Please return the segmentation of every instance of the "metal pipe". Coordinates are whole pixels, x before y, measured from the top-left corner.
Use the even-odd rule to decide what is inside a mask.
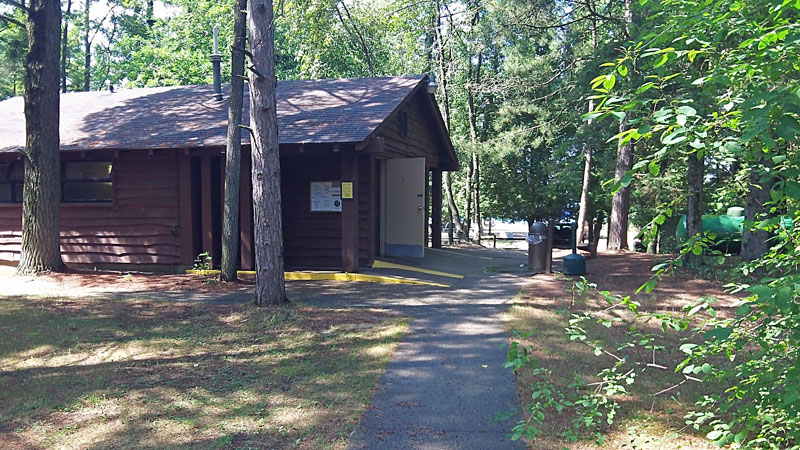
[[[213,27],[213,51],[210,56],[210,60],[212,64],[213,78],[213,85],[214,99],[217,101],[222,101],[223,99],[221,87],[221,64],[222,56],[219,52],[218,45],[218,31],[217,27]]]

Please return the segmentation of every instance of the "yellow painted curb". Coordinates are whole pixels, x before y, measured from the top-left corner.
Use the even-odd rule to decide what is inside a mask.
[[[370,275],[355,273],[325,272],[284,272],[285,280],[296,281],[343,281],[372,282],[392,284],[403,284],[420,285],[449,288],[450,286],[445,284],[400,278],[383,276]],[[187,270],[186,274],[203,275],[218,275],[220,270]],[[238,271],[237,273],[241,275],[254,275],[255,271]]]
[[[394,284],[405,284],[422,285],[438,287],[450,287],[449,285],[438,283],[424,281],[393,277],[370,275],[355,273],[341,273],[319,272],[287,272],[284,277],[288,280],[318,280],[349,281],[372,282]]]
[[[434,275],[455,278],[459,279],[463,279],[463,275],[456,274],[421,268],[405,265],[397,264],[376,259],[373,264],[371,268],[381,268],[396,269],[412,271]]]

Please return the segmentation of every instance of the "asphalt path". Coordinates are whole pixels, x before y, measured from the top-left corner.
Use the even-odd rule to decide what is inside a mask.
[[[425,260],[392,259],[393,262],[463,275],[462,279],[396,270],[364,270],[369,273],[409,276],[451,285],[447,288],[407,285],[388,285],[368,283],[304,282],[287,283],[287,296],[307,304],[328,307],[366,307],[398,310],[411,317],[408,331],[392,358],[368,408],[348,441],[347,449],[509,449],[526,448],[525,442],[508,440],[509,429],[519,420],[519,403],[512,372],[504,367],[507,338],[503,317],[513,299],[530,276],[525,267],[528,258],[525,253],[514,251],[466,250],[426,250]],[[498,413],[518,411],[512,419],[498,423],[495,419]]]

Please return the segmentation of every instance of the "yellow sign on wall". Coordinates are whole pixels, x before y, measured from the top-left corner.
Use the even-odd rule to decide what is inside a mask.
[[[354,198],[353,193],[353,182],[342,182],[341,185],[341,198],[344,199],[352,199]]]

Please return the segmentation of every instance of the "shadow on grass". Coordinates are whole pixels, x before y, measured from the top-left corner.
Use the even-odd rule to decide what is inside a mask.
[[[256,308],[251,306],[185,305],[128,300],[0,298],[0,331],[6,337],[0,344],[0,444],[5,448],[59,447],[100,448],[235,448],[251,446],[317,448],[341,447],[364,408],[404,328],[402,319],[376,310],[361,311],[307,308],[292,305],[275,308]]]

